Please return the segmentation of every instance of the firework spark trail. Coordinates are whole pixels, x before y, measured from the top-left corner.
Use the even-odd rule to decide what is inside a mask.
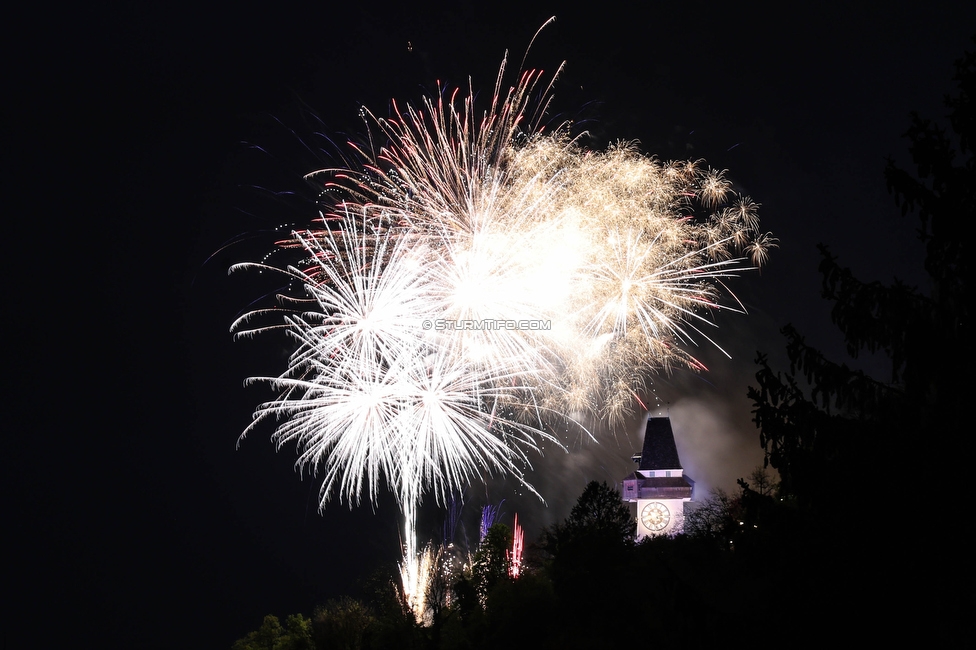
[[[702,331],[717,309],[744,311],[725,288],[725,279],[762,262],[777,240],[758,231],[757,203],[734,194],[723,173],[696,162],[662,163],[623,143],[602,152],[587,151],[567,135],[568,126],[545,132],[540,125],[550,97],[541,72],[525,72],[505,91],[503,63],[489,109],[479,115],[471,87],[463,99],[442,92],[418,109],[408,104],[386,120],[365,111],[371,139],[352,146],[361,161],[358,167],[320,170],[306,178],[321,191],[321,224],[279,243],[302,258],[291,265],[245,264],[236,266],[278,270],[303,289],[301,295],[281,296],[279,307],[250,312],[232,325],[238,337],[284,328],[298,345],[284,374],[261,379],[279,391],[277,399],[259,406],[250,430],[265,419],[276,419],[275,442],[298,444],[300,468],[324,473],[319,501],[375,499],[383,479],[391,486],[404,513],[404,589],[410,598],[420,599],[415,511],[429,491],[440,503],[486,473],[511,473],[522,481],[528,455],[553,421],[592,415],[617,423],[634,407],[649,375],[677,367],[704,368],[686,349],[698,339],[714,342]],[[509,323],[544,321],[546,328],[439,328],[441,322],[483,322],[487,319]]]
[[[428,544],[422,552],[412,557],[413,562],[406,559],[400,566],[402,591],[400,595],[406,606],[414,616],[417,623],[428,626],[433,623],[433,612],[428,603],[428,596],[432,583],[436,578],[442,554],[442,548],[435,549],[432,544]]]
[[[517,513],[514,520],[513,539],[513,546],[511,552],[506,551],[506,559],[509,565],[509,576],[516,580],[521,574],[522,570],[522,562],[524,535],[524,529],[519,525]]]
[[[504,499],[496,506],[486,505],[482,508],[482,512],[479,529],[479,544],[485,540],[489,530],[494,524],[500,514],[500,510]]]

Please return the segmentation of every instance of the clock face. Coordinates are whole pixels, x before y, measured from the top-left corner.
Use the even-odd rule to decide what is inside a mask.
[[[642,509],[641,516],[641,523],[649,530],[653,532],[663,530],[669,523],[671,515],[669,510],[663,503],[657,502],[651,502]]]

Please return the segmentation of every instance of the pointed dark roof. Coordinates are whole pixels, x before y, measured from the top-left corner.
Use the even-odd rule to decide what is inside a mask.
[[[655,470],[682,469],[675,444],[673,431],[668,417],[652,417],[648,419],[639,467],[640,470]]]

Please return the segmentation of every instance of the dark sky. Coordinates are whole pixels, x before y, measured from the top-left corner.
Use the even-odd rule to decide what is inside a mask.
[[[309,3],[295,9],[219,2],[204,8],[147,2],[10,15],[5,26],[3,185],[9,234],[5,262],[8,400],[3,453],[8,538],[6,648],[90,639],[101,647],[227,647],[269,614],[307,613],[330,597],[358,591],[357,581],[396,559],[398,516],[391,499],[352,510],[336,503],[317,515],[315,482],[297,477],[291,447],[276,453],[265,430],[234,447],[256,404],[270,396],[259,387],[243,388],[246,376],[280,372],[287,350],[275,341],[232,343],[229,323],[270,288],[246,273],[227,277],[228,265],[263,255],[279,223],[301,223],[310,213],[299,197],[273,201],[253,184],[280,191],[301,189],[300,176],[322,161],[301,148],[314,112],[337,143],[358,129],[360,105],[385,115],[390,97],[413,102],[436,86],[467,83],[489,92],[506,47],[516,68],[533,33],[553,13],[558,20],[540,35],[526,65],[551,70],[568,61],[555,90],[552,118],[583,121],[596,147],[624,138],[663,158],[705,158],[761,204],[762,226],[782,239],[767,268],[733,287],[751,315],[722,317],[719,335],[734,359],[701,349],[710,373],[659,378],[655,385],[670,410],[684,465],[703,489],[730,488],[762,459],[746,396],[758,349],[782,364],[781,326],[793,321],[813,343],[839,355],[841,342],[819,293],[817,242],[825,242],[864,279],[924,281],[912,218],[901,219],[881,177],[886,155],[907,164],[905,132],[912,109],[939,119],[956,59],[971,46],[976,10],[961,2],[792,5],[769,10],[741,9],[740,3],[652,3],[637,12],[611,0],[574,9],[455,3],[446,11],[397,6]],[[540,461],[532,479],[548,500],[548,509],[501,482],[471,488],[465,522],[474,527],[479,505],[506,497],[505,513],[519,511],[531,534],[566,514],[588,479],[616,481],[632,468],[628,458],[639,444],[638,424]],[[422,523],[433,533],[439,514],[430,511]]]

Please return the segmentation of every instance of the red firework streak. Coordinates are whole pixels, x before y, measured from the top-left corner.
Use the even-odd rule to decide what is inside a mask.
[[[511,552],[506,551],[506,558],[509,564],[509,574],[513,579],[517,579],[520,575],[522,568],[522,560],[524,531],[518,522],[518,518],[516,513],[514,524],[513,546]]]

